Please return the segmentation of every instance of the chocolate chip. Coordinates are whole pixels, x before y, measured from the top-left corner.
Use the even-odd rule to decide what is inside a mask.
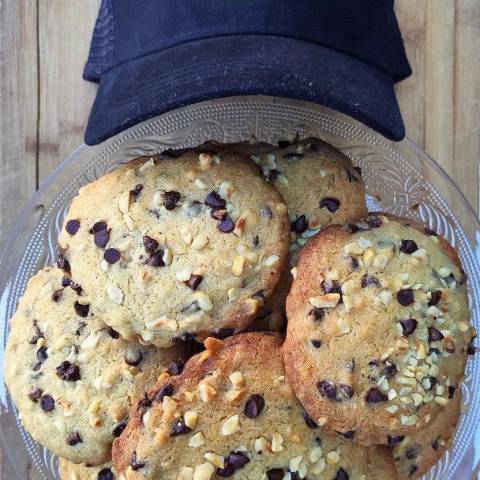
[[[350,268],[351,266],[352,270],[356,270],[359,266],[359,262],[358,262],[357,258],[356,258],[352,256],[347,257],[347,258],[350,264]]]
[[[80,336],[84,327],[86,326],[86,323],[82,321],[79,324],[79,326],[76,331],[75,334],[78,336]]]
[[[430,383],[430,387],[425,389],[428,391],[431,390],[438,384],[438,380],[437,378],[432,376],[429,376],[427,377]]]
[[[214,333],[215,338],[222,339],[232,336],[234,333],[234,329],[232,328],[228,328],[224,327],[219,329]]]
[[[143,190],[143,186],[142,184],[138,184],[133,188],[135,189],[130,190],[130,193],[134,200],[136,200],[138,196],[141,192]]]
[[[417,458],[418,456],[418,452],[416,448],[414,447],[410,448],[405,451],[405,457],[410,460],[413,460]]]
[[[190,332],[186,332],[178,336],[172,338],[172,342],[175,343],[189,343],[195,341],[195,335]]]
[[[185,150],[182,149],[174,150],[170,148],[161,152],[160,155],[161,158],[171,158],[175,159],[181,157],[185,151]]]
[[[69,277],[65,276],[63,276],[62,281],[62,287],[67,287],[71,285],[72,281]]]
[[[235,226],[234,222],[228,217],[224,217],[218,224],[218,228],[221,232],[225,233],[229,233],[233,231],[235,227]]]
[[[36,355],[39,362],[42,363],[48,358],[47,348],[43,347],[42,347],[37,350]]]
[[[335,280],[326,280],[322,282],[321,286],[325,294],[334,293],[340,293],[341,295],[341,286],[339,282]]]
[[[270,208],[268,207],[264,207],[260,209],[260,214],[262,217],[271,218],[272,218],[273,214]]]
[[[143,235],[143,244],[144,248],[147,253],[151,254],[155,252],[159,246],[159,242],[154,239],[150,237],[145,235],[144,237]]]
[[[441,437],[439,435],[438,437],[434,439],[431,443],[431,447],[436,451],[438,450],[439,446],[439,441]]]
[[[153,267],[161,267],[165,266],[165,264],[163,260],[163,253],[165,253],[161,250],[158,250],[158,251],[148,258],[146,262],[147,265]]]
[[[325,315],[325,311],[323,308],[319,308],[315,307],[310,311],[310,314],[314,316],[315,321],[322,321]]]
[[[337,400],[337,389],[334,383],[333,382],[324,380],[325,381],[320,381],[317,385],[317,387],[321,395],[331,400]]]
[[[82,291],[83,291],[82,287],[78,284],[72,281],[70,284],[71,289],[75,291],[78,294],[76,295],[81,295]]]
[[[66,224],[65,229],[70,235],[74,236],[78,231],[80,227],[80,223],[78,220],[72,219],[73,220],[69,220]]]
[[[184,417],[180,417],[174,424],[171,429],[170,436],[175,436],[189,433],[192,429],[187,426],[184,421]]]
[[[80,370],[78,366],[67,361],[63,361],[56,369],[56,373],[59,378],[65,381],[75,381],[80,380],[81,376],[80,374]]]
[[[54,291],[52,295],[52,301],[57,302],[59,301],[62,295],[63,291],[63,289],[58,289]]]
[[[427,235],[435,236],[438,237],[438,234],[433,230],[427,227],[426,226],[424,230]]]
[[[130,467],[135,471],[139,470],[145,467],[146,463],[141,461],[138,461],[136,451],[134,451],[130,459]]]
[[[78,315],[82,317],[87,317],[89,312],[89,304],[81,304],[77,301],[75,301],[74,304],[74,309],[77,314]]]
[[[364,400],[368,403],[375,403],[384,402],[388,400],[388,396],[377,388],[371,388],[368,392]]]
[[[452,386],[448,386],[448,398],[451,399],[454,397],[455,392],[457,388],[458,387]]]
[[[387,440],[389,448],[390,447],[392,447],[402,442],[405,438],[404,436],[387,436]]]
[[[164,205],[167,210],[173,210],[176,206],[180,198],[180,193],[176,191],[166,191],[164,194]]]
[[[95,223],[94,223],[92,227],[89,231],[89,233],[94,234],[104,230],[107,230],[108,228],[107,223],[102,221],[100,221]]]
[[[250,396],[245,405],[244,412],[247,417],[252,419],[258,417],[262,412],[265,405],[264,397],[258,394],[254,394]]]
[[[173,386],[172,384],[168,383],[162,387],[158,390],[154,397],[154,400],[159,403],[162,403],[164,397],[167,396],[172,396],[174,391]]]
[[[348,440],[350,440],[354,439],[355,435],[355,430],[350,430],[352,431],[340,432],[336,432],[339,434],[343,437]]]
[[[211,218],[212,218],[219,221],[223,220],[228,214],[227,210],[223,209],[211,209],[210,214]]]
[[[82,443],[82,440],[78,432],[74,431],[76,432],[71,432],[67,437],[67,441],[68,445],[73,446],[77,445],[78,443]]]
[[[221,198],[219,194],[214,191],[212,191],[206,196],[205,200],[205,204],[210,207],[214,209],[224,209],[226,205],[226,201],[222,198]]]
[[[97,476],[97,480],[115,480],[114,474],[112,473],[111,469],[107,468],[103,468],[105,469],[100,470]]]
[[[402,327],[403,333],[404,336],[408,336],[414,332],[416,330],[418,323],[415,319],[409,319],[399,320]]]
[[[112,432],[112,436],[116,438],[120,436],[123,432],[125,429],[127,425],[126,423],[120,423],[114,428]]]
[[[439,341],[444,339],[444,335],[437,329],[433,327],[429,327],[428,330],[428,341],[430,342]]]
[[[300,153],[296,152],[288,152],[283,155],[283,157],[284,159],[292,161],[296,161],[300,160],[304,158],[304,155]]]
[[[361,280],[361,286],[362,288],[366,288],[370,286],[375,286],[380,287],[380,282],[377,277],[376,277],[372,275],[364,274]]]
[[[53,410],[55,406],[55,401],[50,395],[46,394],[41,396],[40,401],[40,405],[41,409],[45,412],[49,412]]]
[[[291,230],[296,233],[300,234],[304,232],[308,229],[308,223],[306,219],[305,215],[300,215],[296,220],[291,223]]]
[[[203,276],[194,274],[192,274],[189,280],[184,283],[191,289],[194,290],[196,290],[202,281],[203,280]]]
[[[286,140],[280,140],[279,142],[278,140],[277,146],[282,149],[288,148],[288,147],[293,144],[290,141]]]
[[[282,480],[284,476],[284,470],[279,468],[273,468],[275,469],[271,469],[266,472],[268,480]]]
[[[343,226],[344,231],[349,234],[354,234],[358,232],[360,229],[357,225],[353,224],[347,224]]]
[[[121,255],[120,251],[114,248],[109,248],[105,250],[104,254],[104,258],[106,262],[110,264],[114,264],[118,262],[120,260],[121,256]]]
[[[261,290],[251,295],[251,298],[257,301],[261,304],[263,305],[265,303],[266,299],[265,295],[263,292],[263,290]]]
[[[273,181],[277,179],[281,172],[277,169],[273,168],[268,171],[267,177],[266,177],[268,181]]]
[[[402,239],[401,242],[400,248],[400,252],[407,254],[411,254],[418,250],[418,247],[415,241],[407,239]]]
[[[342,468],[339,468],[333,480],[349,480],[349,476],[346,471]]]
[[[57,267],[67,273],[71,273],[71,269],[69,261],[65,258],[63,253],[61,252],[60,251],[57,261]]]
[[[473,342],[474,342],[475,337],[473,337],[467,348],[467,354],[470,355],[474,355],[476,352],[476,348]]]
[[[32,344],[36,344],[39,339],[44,337],[43,333],[38,326],[34,325],[35,332],[33,336],[28,342],[28,343]]]
[[[409,476],[413,476],[419,469],[420,468],[416,465],[411,465],[409,471]]]
[[[96,246],[100,248],[104,248],[107,244],[109,240],[110,235],[108,230],[104,229],[106,230],[101,230],[94,233],[94,242]]]
[[[151,407],[152,403],[152,402],[148,397],[146,394],[145,397],[141,400],[140,400],[138,404],[137,409],[142,415]]]
[[[43,392],[42,391],[40,388],[36,387],[33,390],[32,389],[28,395],[30,399],[31,400],[36,403],[37,403],[40,398],[41,397]]]
[[[340,205],[340,201],[334,198],[325,198],[321,200],[319,204],[320,208],[327,208],[328,211],[332,213],[336,212]]]
[[[252,240],[252,243],[254,247],[257,247],[259,243],[259,239],[258,235],[255,235]]]
[[[379,228],[382,224],[382,220],[377,216],[370,216],[366,219],[366,223],[372,228]]]
[[[414,301],[414,297],[413,290],[409,288],[405,288],[407,289],[402,289],[397,292],[397,301],[403,306],[407,306],[411,305]]]
[[[184,368],[185,362],[184,360],[177,360],[171,362],[168,368],[168,372],[173,376],[181,374]]]
[[[391,362],[387,361],[386,360],[386,365],[383,371],[383,375],[388,379],[390,379],[394,377],[397,374],[398,370],[395,364]]]
[[[443,293],[439,290],[436,290],[431,292],[431,297],[428,304],[429,306],[433,306],[437,305],[441,298],[442,294]]]
[[[311,339],[311,341],[312,345],[316,348],[320,348],[322,343],[321,340],[313,339]]]
[[[247,456],[240,452],[231,452],[225,459],[224,464],[224,468],[217,469],[217,475],[224,477],[229,477],[233,475],[236,471],[244,467],[250,460]]]
[[[354,392],[352,387],[348,385],[344,384],[339,384],[338,390],[342,397],[347,398],[349,399],[353,397]]]
[[[303,410],[302,415],[306,424],[310,429],[314,429],[318,428],[318,424],[310,417],[306,411],[304,411]]]
[[[115,330],[111,327],[107,325],[106,327],[105,325],[105,329],[107,333],[110,337],[114,339],[118,339],[120,336],[120,334]]]

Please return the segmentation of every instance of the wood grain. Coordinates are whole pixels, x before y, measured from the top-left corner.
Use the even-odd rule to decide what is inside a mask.
[[[95,91],[95,86],[81,79],[90,37],[100,0],[0,0],[0,250],[4,244],[6,234],[16,219],[20,205],[24,204],[45,177],[82,141],[84,126]],[[453,178],[476,210],[478,203],[478,173],[480,154],[480,2],[476,0],[396,0],[396,10],[414,75],[397,86],[397,92],[407,131],[407,136],[429,153]],[[0,455],[0,480],[11,480],[14,474]],[[26,478],[33,478],[32,473],[26,472]]]

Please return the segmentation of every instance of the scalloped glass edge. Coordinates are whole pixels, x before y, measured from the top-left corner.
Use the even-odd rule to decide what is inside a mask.
[[[55,240],[68,205],[80,186],[99,177],[119,164],[139,156],[157,153],[167,148],[194,146],[207,140],[231,142],[248,139],[253,135],[260,140],[272,143],[298,132],[301,137],[316,136],[334,145],[350,157],[355,164],[362,167],[367,188],[367,200],[370,211],[382,209],[398,215],[419,219],[444,236],[458,250],[468,276],[470,310],[474,327],[480,329],[480,268],[480,226],[476,214],[463,195],[439,165],[412,142],[407,139],[399,143],[391,142],[353,119],[324,107],[309,103],[280,98],[255,96],[218,99],[184,107],[146,121],[95,147],[80,146],[52,172],[19,215],[18,221],[10,233],[0,258],[0,302],[1,340],[5,346],[9,320],[30,276],[55,258]],[[475,387],[479,384],[480,359],[476,356],[469,360],[463,390],[463,412],[452,447],[429,473],[424,476],[425,480],[445,480],[474,477],[480,468],[480,453],[476,447],[480,439],[479,391]],[[16,411],[2,381],[0,387],[0,445],[18,480],[58,478],[56,457],[33,441],[20,425]],[[0,366],[3,373],[3,347],[0,356]],[[25,448],[17,448],[22,442]]]

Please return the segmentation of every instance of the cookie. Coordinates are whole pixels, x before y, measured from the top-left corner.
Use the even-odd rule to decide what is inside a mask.
[[[76,463],[102,464],[110,458],[112,441],[123,431],[130,406],[152,386],[166,369],[178,370],[182,366],[178,361],[185,353],[184,346],[163,350],[124,341],[118,333],[92,314],[89,299],[80,287],[58,269],[49,267],[42,270],[32,277],[12,319],[5,353],[4,374],[5,382],[17,407],[22,424],[33,438],[56,454]]]
[[[362,447],[334,433],[326,433],[303,411],[285,377],[279,337],[264,333],[247,333],[230,337],[224,341],[208,338],[205,342],[207,351],[190,359],[181,375],[160,383],[150,393],[147,400],[137,406],[123,434],[115,441],[112,454],[114,466],[121,479],[204,480],[228,477],[245,480],[308,479],[347,480],[397,478],[393,461],[384,447]]]
[[[114,480],[117,478],[113,470],[111,462],[106,463],[98,466],[91,466],[84,464],[74,464],[60,457],[59,462],[59,474],[61,480]]]
[[[60,260],[85,287],[94,307],[103,317],[107,323],[127,339],[139,338],[160,347],[170,347],[174,342],[194,338],[201,340],[211,334],[223,336],[245,329],[276,285],[282,271],[288,248],[289,224],[285,204],[278,192],[262,178],[249,160],[236,153],[221,151],[219,146],[218,151],[193,150],[177,153],[181,158],[157,157],[137,159],[82,188],[68,212],[60,237],[63,254]]]
[[[329,144],[313,137],[301,141],[289,142],[281,142],[279,148],[263,143],[249,143],[233,144],[232,148],[248,155],[260,168],[264,176],[281,194],[285,200],[289,213],[291,225],[290,254],[289,267],[285,269],[278,286],[271,298],[267,302],[259,318],[266,317],[271,328],[276,329],[285,324],[285,303],[292,281],[290,269],[295,266],[297,254],[308,239],[324,227],[331,224],[343,224],[356,221],[364,217],[367,213],[365,198],[365,189],[360,169],[353,166],[349,158]]]
[[[284,351],[286,370],[297,396],[310,415],[330,429],[340,431],[356,431],[356,440],[364,444],[379,443],[387,444],[389,436],[407,435],[424,428],[444,410],[462,380],[473,334],[469,321],[465,277],[456,253],[447,242],[415,222],[381,214],[372,214],[360,223],[328,227],[311,239],[301,251],[292,288],[287,301],[288,328]]]
[[[461,410],[461,392],[458,388],[449,404],[445,408],[444,412],[440,413],[431,425],[420,431],[404,438],[400,437],[392,437],[390,440],[390,448],[401,480],[415,479],[420,478],[430,470],[451,446]]]

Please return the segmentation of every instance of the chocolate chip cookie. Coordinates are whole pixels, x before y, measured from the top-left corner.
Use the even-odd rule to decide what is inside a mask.
[[[364,185],[359,168],[353,166],[349,158],[329,144],[313,137],[301,141],[281,142],[278,147],[262,143],[244,143],[231,145],[234,149],[249,155],[252,160],[258,165],[266,179],[274,185],[284,198],[289,212],[291,227],[290,252],[289,267],[285,269],[280,282],[272,297],[267,301],[260,317],[266,317],[271,328],[276,329],[284,325],[285,303],[292,281],[290,270],[296,264],[296,256],[308,239],[327,225],[354,222],[367,214]]]
[[[389,436],[407,435],[424,428],[444,410],[462,379],[473,335],[467,303],[466,280],[456,253],[447,242],[415,222],[381,214],[372,214],[359,223],[328,227],[311,239],[301,251],[292,288],[287,301],[288,330],[284,350],[286,370],[297,396],[312,418],[329,429],[340,431],[356,431],[356,440],[364,444],[387,443]]]
[[[200,340],[211,334],[223,336],[246,328],[278,282],[288,250],[289,224],[285,203],[275,188],[266,182],[247,158],[219,147],[216,151],[197,149],[138,159],[83,187],[68,212],[60,237],[62,256],[60,260],[85,287],[95,309],[102,314],[106,322],[126,339],[139,338],[160,347],[168,347],[179,341],[195,338]]]
[[[106,463],[98,466],[91,466],[84,464],[74,464],[60,457],[59,462],[59,472],[61,480],[114,480],[117,478],[113,470],[111,462]]]
[[[393,437],[389,438],[389,445],[401,480],[417,479],[423,476],[444,454],[451,446],[456,427],[459,419],[461,407],[461,391],[458,389],[454,392],[453,397],[443,412],[438,415],[431,425],[420,431],[412,434],[406,437]]]
[[[384,447],[362,447],[352,442],[350,434],[325,433],[301,408],[285,375],[281,351],[281,339],[273,334],[248,333],[230,337],[223,341],[207,337],[205,343],[206,351],[190,359],[181,375],[159,383],[131,414],[130,420],[123,434],[115,441],[112,456],[115,470],[126,479],[201,480],[229,477],[246,480],[271,480],[312,478],[330,480],[397,479],[394,464]]]
[[[185,346],[162,350],[122,340],[117,332],[92,314],[91,305],[81,286],[75,283],[59,269],[48,267],[32,277],[12,319],[5,353],[4,374],[6,384],[17,407],[22,424],[33,438],[56,454],[77,463],[101,464],[110,458],[112,441],[123,431],[130,406],[149,388],[158,381],[159,376],[167,369],[178,371],[182,365]]]

